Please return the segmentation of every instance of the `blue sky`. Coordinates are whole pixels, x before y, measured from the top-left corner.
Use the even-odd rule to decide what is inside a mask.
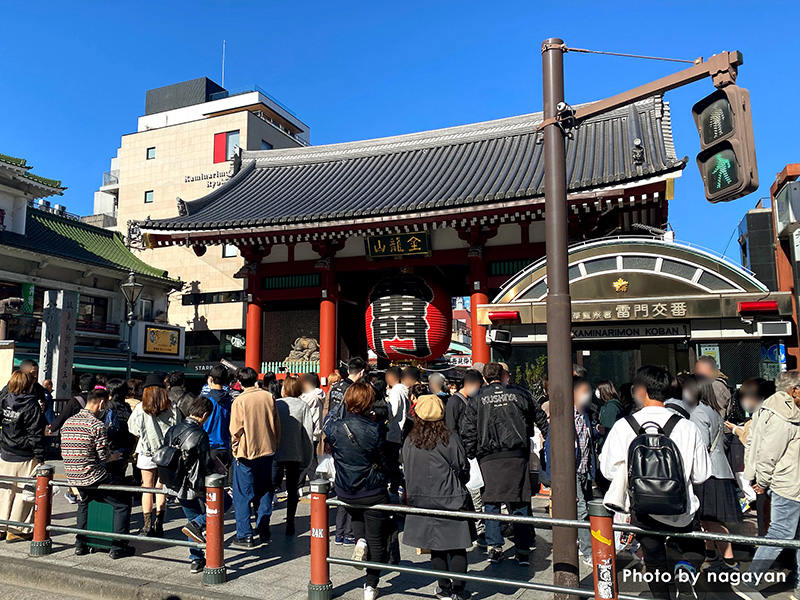
[[[511,1],[295,2],[14,2],[0,0],[3,23],[0,50],[4,59],[0,74],[0,152],[27,158],[40,175],[62,179],[69,188],[62,201],[72,213],[90,214],[94,194],[123,134],[133,131],[144,106],[145,90],[201,76],[220,80],[222,39],[227,39],[226,87],[233,89],[257,83],[294,110],[311,127],[312,143],[320,144],[411,132],[532,112],[542,109],[540,41],[552,35],[575,47],[692,59],[725,50],[741,49],[745,58],[738,83],[751,90],[761,187],[755,194],[726,205],[707,204],[694,160],[699,144],[689,110],[694,102],[714,90],[709,79],[669,93],[677,152],[690,159],[670,208],[670,221],[680,238],[722,252],[743,213],[769,192],[770,183],[787,162],[800,162],[800,37],[800,4],[797,0],[765,2],[515,2]],[[602,98],[680,69],[679,64],[577,54],[566,56],[567,100],[574,104]],[[727,254],[737,256],[734,242]]]

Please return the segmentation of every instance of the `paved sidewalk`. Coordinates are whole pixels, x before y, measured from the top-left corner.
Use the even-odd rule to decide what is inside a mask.
[[[26,583],[25,575],[11,566],[18,561],[0,560],[0,578],[18,587],[32,587],[97,598],[166,598],[165,591],[172,590],[171,598],[262,600],[298,600],[306,598],[310,567],[309,553],[309,504],[306,499],[300,505],[296,522],[298,535],[291,537],[284,536],[284,501],[273,516],[272,543],[247,552],[228,546],[235,530],[232,512],[226,515],[225,529],[226,539],[225,557],[229,582],[216,586],[203,586],[202,576],[189,573],[188,549],[152,545],[144,541],[134,543],[137,549],[136,557],[113,561],[103,552],[80,557],[73,555],[74,536],[60,534],[53,536],[53,553],[47,557],[28,559],[29,543],[0,543],[0,557],[24,559],[38,578]],[[485,553],[476,547],[469,552],[470,572],[510,579],[521,579],[551,584],[551,532],[541,528],[536,535],[536,551],[531,555],[531,567],[520,567],[511,558],[513,551],[507,543],[508,559],[499,564],[487,564]],[[434,582],[427,577],[409,574],[385,573],[380,584],[381,597],[390,600],[433,597]],[[353,600],[362,598],[363,573],[351,567],[330,565],[335,597]],[[550,598],[550,594],[486,584],[469,584],[475,599],[519,598],[523,600]],[[53,524],[75,526],[75,507],[66,502],[63,491],[54,498]],[[186,522],[179,507],[169,507],[165,538],[184,539],[179,530]],[[429,566],[428,556],[416,554],[415,550],[401,544],[402,563]],[[581,587],[592,590],[591,569],[581,564]],[[334,557],[349,558],[353,548],[331,545],[331,552]],[[535,498],[535,514],[546,516],[546,498]],[[131,531],[136,531],[141,523],[141,509],[135,506]],[[645,586],[620,585],[623,593],[639,594]],[[635,564],[621,553],[618,559],[620,569]],[[15,577],[14,581],[4,578],[2,568]],[[788,598],[788,592],[775,595],[776,600]],[[57,466],[57,478],[63,472],[60,463],[50,463]],[[735,597],[731,594],[714,594],[714,598]],[[791,589],[791,575],[788,586],[782,586],[781,590]],[[83,584],[77,578],[87,575]],[[43,575],[51,569],[52,577]],[[332,508],[331,524],[335,516]]]

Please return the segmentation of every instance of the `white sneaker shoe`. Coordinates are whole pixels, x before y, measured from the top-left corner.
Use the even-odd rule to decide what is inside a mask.
[[[356,543],[353,551],[352,560],[355,561],[364,561],[367,555],[368,546],[365,539],[361,538]],[[355,567],[360,569],[363,567]],[[366,591],[365,593],[365,599],[366,597]]]
[[[365,585],[364,590],[364,600],[375,600],[378,596],[378,592],[377,588]]]

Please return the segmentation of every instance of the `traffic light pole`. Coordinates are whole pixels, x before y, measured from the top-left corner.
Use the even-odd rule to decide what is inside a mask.
[[[576,489],[572,379],[571,306],[568,275],[568,229],[565,136],[561,127],[554,119],[544,130],[546,239],[547,281],[548,286],[547,313],[548,392],[550,401],[552,517],[559,519],[577,519]],[[542,44],[543,74],[543,109],[545,118],[555,119],[564,101],[563,40],[551,37]],[[577,588],[579,580],[577,553],[577,529],[565,527],[554,527],[552,535],[554,585]]]
[[[549,38],[542,43],[543,77],[543,121],[539,126],[544,136],[546,249],[548,296],[547,301],[547,330],[548,384],[550,404],[552,517],[560,519],[576,519],[577,499],[575,464],[575,431],[573,418],[571,312],[568,271],[568,223],[565,142],[566,128],[578,126],[582,120],[711,76],[716,87],[723,87],[734,83],[742,57],[739,52],[723,52],[704,61],[700,58],[689,68],[606,99],[573,110],[565,103],[563,57],[569,50],[560,38]],[[579,578],[577,550],[577,531],[573,528],[553,527],[553,569],[555,585],[574,588],[578,586]],[[557,600],[578,600],[575,596],[556,594]]]

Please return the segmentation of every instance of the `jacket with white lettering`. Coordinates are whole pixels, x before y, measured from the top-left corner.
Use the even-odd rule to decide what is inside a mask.
[[[534,411],[528,395],[516,389],[507,387],[497,381],[482,388],[476,396],[469,399],[459,425],[459,433],[465,445],[468,457],[481,461],[507,457],[528,458],[530,453],[530,439],[534,430]]]

